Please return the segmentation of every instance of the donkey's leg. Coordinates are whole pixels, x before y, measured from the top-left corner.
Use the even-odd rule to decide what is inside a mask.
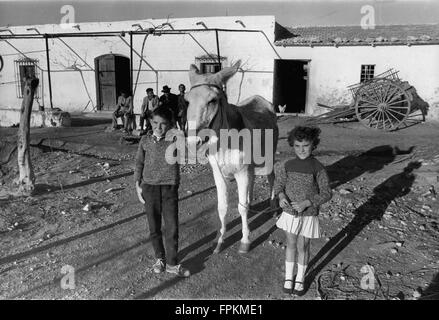
[[[222,245],[224,241],[224,235],[226,231],[226,222],[225,220],[227,212],[228,206],[228,191],[227,184],[224,178],[221,173],[219,168],[216,162],[211,161],[211,165],[217,190],[217,206],[219,217],[221,224],[220,232],[217,244],[215,248],[214,253],[219,253],[222,249]]]
[[[254,184],[255,178],[254,170],[250,170],[249,173],[248,191],[248,205],[251,206],[253,199]]]
[[[248,224],[248,208],[249,204],[248,199],[248,195],[249,181],[250,179],[248,170],[243,170],[238,173],[234,175],[237,183],[238,191],[239,204],[238,205],[238,210],[241,216],[242,222],[242,237],[240,246],[239,251],[241,253],[246,253],[249,251],[250,243],[249,238],[250,232]]]
[[[267,179],[269,184],[270,196],[270,209],[274,210],[275,209],[278,207],[277,202],[276,204],[274,185],[275,179],[275,175],[273,170],[268,176],[267,174]],[[277,214],[276,211],[273,215],[274,216],[278,215]]]
[[[270,199],[273,200],[274,200],[275,196],[274,185],[275,180],[275,176],[274,172],[271,172],[268,176],[267,174],[267,178],[269,185],[270,195]]]

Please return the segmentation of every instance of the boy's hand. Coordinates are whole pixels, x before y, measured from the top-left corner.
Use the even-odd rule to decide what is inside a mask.
[[[139,201],[143,204],[145,204],[145,202],[142,195],[142,189],[139,184],[139,182],[136,182],[136,190]]]
[[[297,202],[291,202],[291,204],[292,208],[300,213],[302,213],[304,210],[312,205],[310,201],[308,200],[303,200],[305,201]]]

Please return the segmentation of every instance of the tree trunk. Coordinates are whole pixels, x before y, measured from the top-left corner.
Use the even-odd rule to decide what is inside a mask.
[[[18,158],[19,178],[18,182],[19,184],[19,192],[26,194],[31,194],[34,189],[35,178],[30,157],[30,147],[29,143],[30,137],[29,130],[30,132],[30,122],[32,107],[35,91],[39,83],[39,79],[35,78],[27,78],[25,81],[23,100],[20,113],[20,124],[18,133],[17,154]]]

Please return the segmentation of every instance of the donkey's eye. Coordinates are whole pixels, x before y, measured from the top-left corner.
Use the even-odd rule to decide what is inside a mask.
[[[210,104],[215,104],[217,101],[217,99],[215,98],[211,100],[207,103]]]

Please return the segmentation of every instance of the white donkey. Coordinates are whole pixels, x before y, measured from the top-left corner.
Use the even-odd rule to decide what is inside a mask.
[[[221,251],[226,229],[226,223],[225,219],[228,207],[228,181],[235,179],[237,183],[239,200],[238,210],[242,220],[242,237],[239,252],[244,253],[248,252],[250,245],[249,237],[250,233],[247,216],[253,193],[254,175],[266,175],[269,181],[271,200],[274,200],[274,173],[273,166],[278,137],[278,130],[275,111],[272,104],[260,96],[254,96],[245,100],[236,106],[228,103],[226,95],[223,88],[227,81],[237,72],[240,65],[240,60],[231,67],[225,68],[215,74],[200,74],[196,65],[190,65],[190,78],[191,90],[186,93],[185,97],[189,104],[187,112],[187,119],[190,133],[191,126],[198,133],[203,129],[210,129],[216,133],[206,142],[218,146],[213,152],[209,147],[208,161],[211,165],[217,190],[218,204],[218,212],[221,223],[221,227],[217,245],[214,252],[217,253]],[[252,148],[248,148],[241,143],[238,148],[228,147],[221,147],[221,129],[236,129],[235,132],[242,132],[242,129],[247,129],[251,132]],[[255,163],[253,151],[258,142],[264,154],[267,150],[266,158],[272,159],[262,164]],[[199,147],[207,143],[197,135],[189,135],[187,139],[189,149],[195,144]],[[261,128],[259,138],[252,133]],[[268,137],[268,144],[264,144],[264,140]]]

